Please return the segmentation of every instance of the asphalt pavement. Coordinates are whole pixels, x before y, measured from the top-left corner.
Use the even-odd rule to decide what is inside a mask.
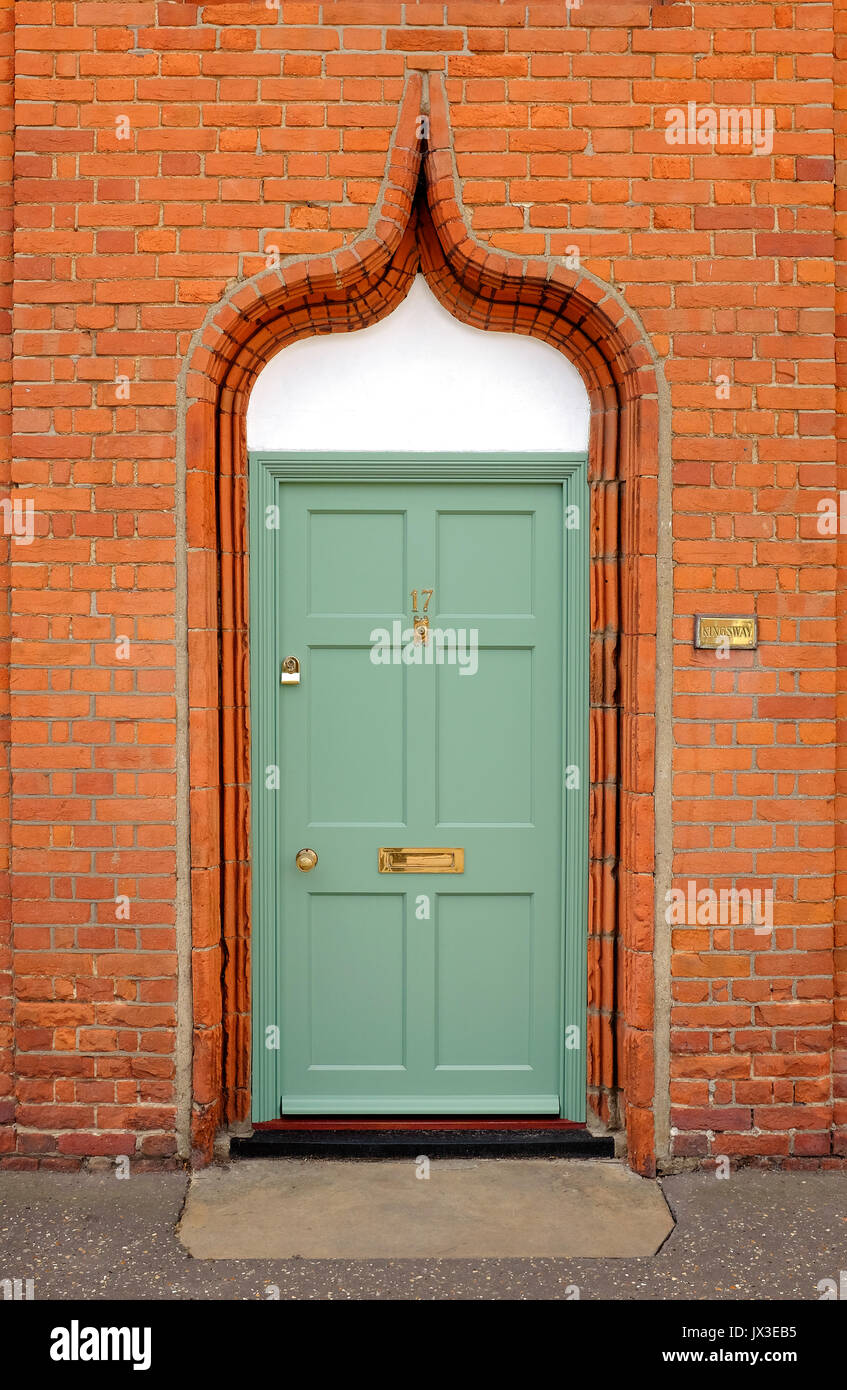
[[[722,1180],[710,1172],[688,1172],[663,1178],[660,1185],[675,1219],[675,1227],[656,1254],[638,1258],[376,1259],[200,1259],[191,1257],[178,1240],[177,1228],[191,1177],[185,1172],[139,1173],[122,1180],[112,1172],[65,1174],[41,1171],[0,1173],[0,1279],[32,1279],[34,1299],[301,1300],[519,1300],[579,1298],[583,1300],[819,1300],[832,1279],[847,1289],[847,1172],[783,1172],[743,1168]]]

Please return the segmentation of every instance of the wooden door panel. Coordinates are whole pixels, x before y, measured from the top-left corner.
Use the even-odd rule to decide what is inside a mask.
[[[280,1038],[268,1055],[261,1018],[256,1023],[259,1106],[277,1113],[559,1113],[562,1098],[563,998],[562,872],[584,874],[579,844],[563,845],[563,627],[575,640],[583,620],[563,623],[567,591],[562,483],[297,482],[285,479],[272,488],[280,519],[278,537],[258,536],[268,593],[250,596],[265,612],[258,626],[276,661],[293,654],[301,661],[301,684],[254,693],[255,767],[280,764],[279,800],[260,802],[254,880],[265,892],[253,915],[260,924],[256,1000]],[[462,847],[463,874],[379,873],[379,848],[404,845]],[[373,632],[411,628],[412,592],[431,624],[428,642],[417,655],[373,661]],[[306,845],[318,853],[317,867],[303,874],[294,857]],[[254,670],[268,670],[266,653],[253,653]]]

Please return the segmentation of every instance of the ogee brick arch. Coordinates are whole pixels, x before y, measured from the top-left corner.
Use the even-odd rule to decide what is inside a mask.
[[[616,1123],[618,1093],[624,1098],[630,1164],[643,1174],[655,1172],[653,1117],[653,882],[658,408],[655,376],[644,344],[619,301],[593,278],[544,261],[512,258],[478,245],[468,234],[459,203],[446,99],[440,80],[430,80],[428,139],[417,138],[424,93],[416,72],[404,92],[379,205],[364,236],[343,252],[271,270],[233,292],[213,315],[189,359],[186,386],[190,802],[194,1019],[193,1154],[198,1163],[209,1160],[217,1127],[247,1120],[250,1112],[250,952],[248,634],[245,408],[257,373],[282,347],[304,336],[366,327],[396,308],[420,269],[439,300],[458,318],[481,328],[537,336],[563,352],[581,371],[591,399],[591,746],[588,1078],[590,1103],[602,1118]]]

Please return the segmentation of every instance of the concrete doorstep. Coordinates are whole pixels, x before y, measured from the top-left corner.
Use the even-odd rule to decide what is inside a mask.
[[[675,1224],[658,1183],[639,1178],[617,1161],[568,1159],[481,1159],[338,1161],[329,1160],[248,1159],[194,1173],[178,1232],[183,1247],[197,1259],[369,1259],[585,1257],[621,1258],[654,1255]]]

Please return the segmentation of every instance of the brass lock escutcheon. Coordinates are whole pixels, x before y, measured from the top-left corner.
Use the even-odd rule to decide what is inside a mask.
[[[414,642],[421,645],[426,644],[429,633],[429,618],[427,613],[434,591],[433,589],[424,589],[420,591],[423,600],[422,611],[418,614],[418,590],[412,590],[411,594],[413,610],[412,618]]]
[[[282,661],[280,673],[280,685],[292,685],[300,683],[300,664],[299,659],[294,656],[288,656]]]

